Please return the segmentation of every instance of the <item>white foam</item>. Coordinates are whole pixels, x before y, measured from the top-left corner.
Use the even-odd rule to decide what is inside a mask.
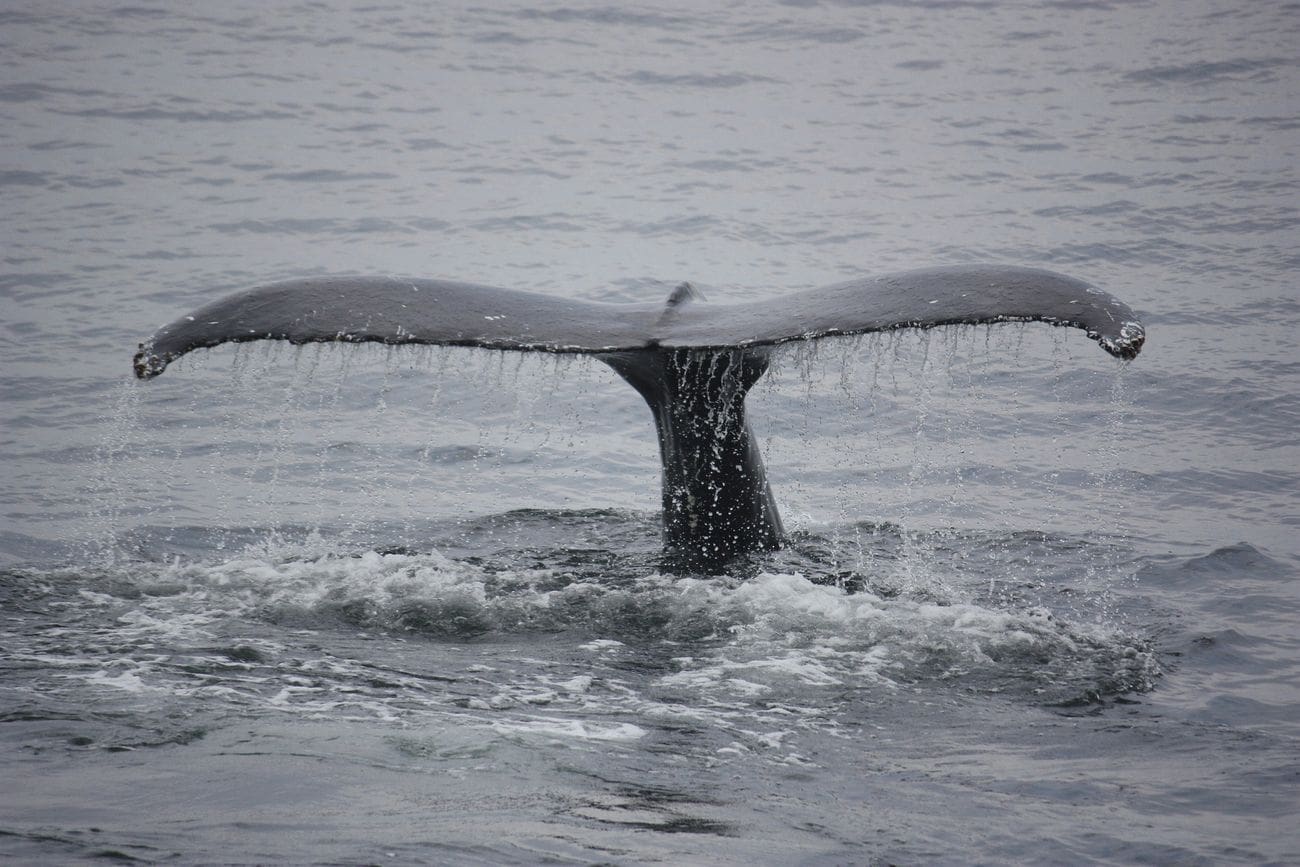
[[[777,656],[739,661],[724,658],[712,664],[663,677],[659,681],[665,685],[689,685],[697,688],[711,684],[725,684],[729,689],[752,695],[768,691],[770,686],[729,676],[733,672],[742,671],[756,675],[774,675],[776,680],[783,679],[815,686],[834,686],[842,684],[842,680],[834,675],[824,663],[813,655],[796,651],[792,651]]]
[[[719,727],[756,750],[769,730],[820,725],[818,708],[844,689],[903,690],[910,683],[984,673],[1033,680],[1042,659],[1067,661],[1115,639],[1101,625],[1088,632],[1041,609],[998,609],[934,585],[889,597],[816,583],[797,573],[763,573],[749,580],[655,575],[612,585],[593,579],[563,584],[552,571],[499,571],[450,560],[440,554],[369,553],[281,559],[254,548],[222,563],[133,564],[130,579],[145,584],[169,583],[183,589],[165,594],[85,598],[87,605],[115,605],[117,636],[135,640],[137,668],[121,673],[121,659],[89,658],[82,664],[100,684],[125,691],[164,690],[289,713],[411,721],[446,713],[501,732],[592,740],[632,740],[646,734],[640,726],[558,718],[497,719],[533,711],[700,723]],[[306,613],[362,629],[386,642],[400,641],[400,628],[438,628],[443,620],[460,618],[496,633],[543,628],[550,634],[625,635],[561,641],[563,652],[579,657],[584,669],[542,652],[537,658],[511,650],[507,661],[482,654],[466,670],[475,674],[447,709],[449,696],[414,678],[372,690],[364,665],[332,657],[240,663],[220,653],[198,656],[192,647],[227,641],[225,623],[276,618],[290,647],[296,619]],[[221,670],[220,684],[200,683],[171,657],[149,660],[141,652],[167,646],[184,648],[179,661]],[[646,678],[629,675],[615,663],[650,653],[661,667]],[[626,631],[630,611],[647,615]]]
[[[771,573],[740,583],[681,578],[676,584],[683,606],[719,612],[731,638],[711,654],[673,659],[681,669],[660,679],[661,686],[705,692],[719,691],[742,696],[768,695],[773,689],[836,688],[850,683],[891,686],[925,677],[952,676],[971,669],[996,670],[1032,653],[1071,654],[1081,649],[1079,628],[1060,622],[1044,609],[1009,611],[989,608],[954,596],[949,603],[902,598],[884,599],[869,592],[849,593],[837,587],[816,584],[799,575]]]
[[[89,675],[73,675],[72,677],[83,680],[94,685],[108,687],[138,694],[146,691],[146,686],[143,680],[133,671],[125,671],[116,675],[111,675],[106,671],[99,671]]]
[[[561,690],[573,694],[579,694],[586,693],[589,689],[594,679],[589,675],[581,675],[556,684]]]
[[[521,734],[533,736],[549,736],[598,741],[635,741],[645,736],[646,730],[634,724],[628,723],[599,723],[591,721],[564,719],[534,718],[529,720],[511,721],[497,721],[492,723],[492,728],[501,734]]]
[[[579,648],[583,650],[594,651],[610,650],[617,647],[622,647],[627,646],[622,642],[611,639],[596,639],[580,645]]]

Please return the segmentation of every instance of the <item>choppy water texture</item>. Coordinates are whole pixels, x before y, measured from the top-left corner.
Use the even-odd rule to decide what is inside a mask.
[[[1297,59],[1300,7],[1281,3],[812,2],[778,4],[350,5],[8,3],[0,13],[0,281],[3,425],[0,435],[0,854],[12,861],[435,863],[1294,863],[1300,860],[1300,545]],[[1026,325],[839,341],[787,350],[749,402],[793,544],[718,577],[666,574],[658,565],[658,470],[650,416],[636,395],[597,364],[457,350],[249,346],[200,352],[146,386],[129,381],[133,346],[159,324],[229,290],[286,276],[337,271],[439,276],[589,298],[650,301],[689,278],[714,299],[758,297],[898,268],[979,260],[1052,267],[1103,285],[1142,312],[1151,336],[1140,359],[1121,367],[1081,335]]]

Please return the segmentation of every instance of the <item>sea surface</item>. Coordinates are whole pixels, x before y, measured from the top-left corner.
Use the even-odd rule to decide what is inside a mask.
[[[1300,848],[1300,5],[1266,0],[562,3],[163,3],[11,0],[0,11],[0,858],[8,863],[637,864],[1296,864]],[[342,273],[443,277],[603,301],[657,301],[688,279],[712,302],[740,303],[890,270],[980,261],[1052,268],[1102,286],[1137,309],[1149,331],[1144,354],[1124,365],[1077,331],[1030,325],[950,328],[787,347],[748,402],[791,544],[715,576],[672,573],[659,563],[659,467],[651,417],[637,395],[598,362],[472,350],[246,344],[196,352],[148,384],[130,378],[134,347],[160,325],[230,291],[291,276]]]

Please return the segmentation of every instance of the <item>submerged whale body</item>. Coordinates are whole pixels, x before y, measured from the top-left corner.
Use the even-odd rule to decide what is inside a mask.
[[[585,301],[450,281],[380,277],[333,277],[298,279],[251,289],[218,300],[162,328],[140,345],[133,364],[141,380],[160,375],[171,361],[192,350],[231,342],[276,339],[298,344],[329,341],[443,345],[592,355],[611,367],[644,397],[653,414],[661,450],[664,544],[670,563],[694,569],[715,570],[740,554],[779,548],[784,534],[756,441],[745,419],[745,394],[767,369],[774,346],[796,340],[940,325],[1035,321],[1083,329],[1109,353],[1125,360],[1137,356],[1146,337],[1143,327],[1126,304],[1080,280],[1040,269],[996,266],[963,266],[924,269],[850,281],[768,300],[726,305],[703,304],[688,283],[678,286],[664,304],[616,304]]]

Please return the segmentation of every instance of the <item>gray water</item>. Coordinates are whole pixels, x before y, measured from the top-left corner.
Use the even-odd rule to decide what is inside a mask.
[[[0,12],[0,279],[3,427],[0,431],[0,855],[13,862],[428,863],[1295,863],[1300,860],[1300,448],[1297,266],[1300,6],[1268,2],[812,2],[597,5],[7,3]],[[636,395],[599,364],[475,351],[246,345],[197,353],[147,385],[130,380],[130,354],[155,327],[225,292],[292,275],[353,272],[446,277],[591,299],[656,301],[685,278],[716,302],[768,296],[899,268],[983,261],[1045,266],[1103,285],[1141,312],[1150,336],[1141,358],[1122,366],[1079,333],[1032,326],[953,329],[788,348],[749,402],[792,545],[715,577],[666,574],[658,564],[658,466],[650,416]]]

